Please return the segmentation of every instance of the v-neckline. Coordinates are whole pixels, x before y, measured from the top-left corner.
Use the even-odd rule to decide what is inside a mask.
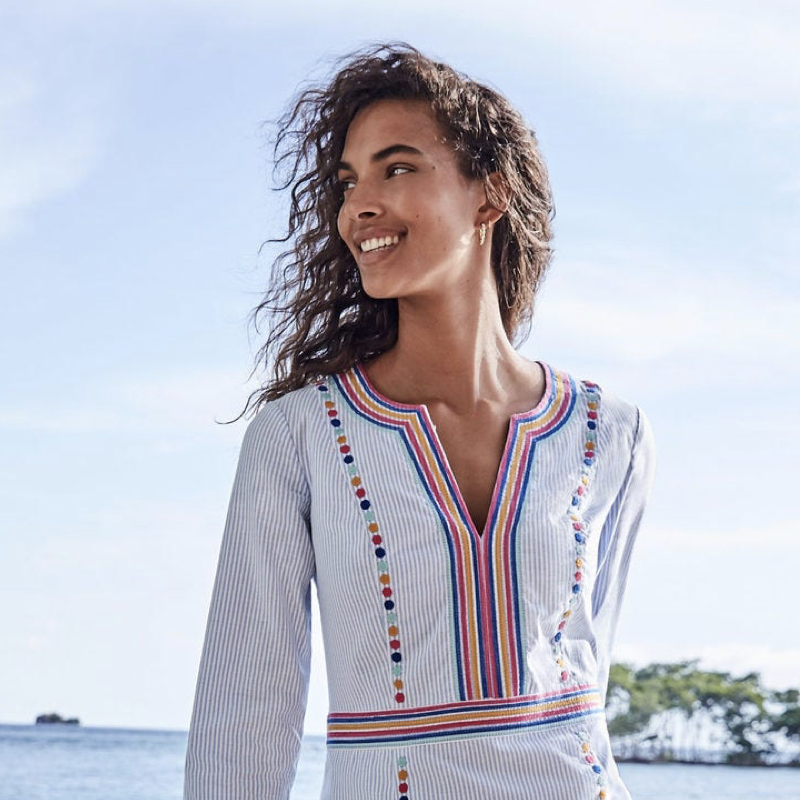
[[[462,700],[502,696],[504,692],[522,692],[524,665],[516,603],[518,581],[516,556],[517,538],[539,443],[567,427],[578,399],[578,385],[569,374],[552,368],[544,362],[537,362],[545,372],[545,393],[531,410],[511,415],[503,454],[498,468],[486,522],[480,535],[476,529],[425,404],[410,404],[394,401],[377,391],[360,365],[332,376],[342,403],[357,417],[380,430],[396,433],[406,450],[409,462],[442,525],[449,562],[448,579],[453,598],[453,645],[459,665],[458,678]],[[357,437],[336,437],[349,468],[354,458],[350,451]],[[401,513],[395,520],[395,531],[403,531],[402,508],[407,497],[395,498]],[[334,399],[325,404],[327,412],[342,429]],[[385,447],[389,440],[367,437],[357,444]],[[385,468],[388,462],[381,452],[375,462]],[[367,502],[368,514],[378,514]],[[399,477],[393,474],[386,479],[396,481]]]
[[[546,362],[535,361],[543,371],[545,379],[545,387],[541,397],[534,407],[529,410],[512,414],[508,421],[508,428],[501,457],[496,472],[490,501],[485,522],[480,531],[476,526],[429,411],[427,403],[411,404],[393,400],[377,390],[361,364],[354,365],[353,370],[373,397],[386,406],[402,412],[418,416],[430,441],[437,452],[442,466],[446,474],[453,498],[473,538],[478,542],[487,542],[493,528],[498,506],[509,481],[508,466],[517,444],[522,423],[545,416],[555,402],[557,395],[553,370]]]

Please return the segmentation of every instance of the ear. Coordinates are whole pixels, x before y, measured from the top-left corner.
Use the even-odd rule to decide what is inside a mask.
[[[499,172],[492,172],[487,177],[484,187],[486,202],[479,208],[479,223],[493,224],[499,220],[508,209],[510,197],[510,192],[504,180]]]

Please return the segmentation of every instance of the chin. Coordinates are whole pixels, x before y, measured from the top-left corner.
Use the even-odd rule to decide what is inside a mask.
[[[377,300],[393,299],[397,297],[397,293],[391,291],[390,286],[382,285],[380,281],[370,280],[365,280],[362,278],[361,284],[362,288],[366,295],[372,299]]]
[[[365,289],[364,291],[367,296],[371,299],[376,300],[380,300],[397,299],[397,295],[391,293],[385,292],[369,291]]]

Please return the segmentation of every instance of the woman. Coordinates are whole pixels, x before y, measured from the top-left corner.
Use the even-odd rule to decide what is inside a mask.
[[[260,409],[245,433],[227,520],[201,665],[187,759],[186,798],[288,798],[302,730],[309,670],[310,582],[316,579],[331,699],[324,797],[330,800],[441,800],[445,798],[568,800],[629,797],[612,759],[603,710],[612,641],[633,543],[653,473],[652,437],[640,409],[543,362],[530,362],[513,349],[531,319],[533,298],[549,260],[551,194],[535,138],[518,113],[497,93],[401,44],[350,56],[328,87],[306,90],[283,121],[277,147],[280,163],[290,162],[292,250],[279,259],[278,286],[261,306],[283,313],[262,353],[276,352],[274,381],[259,395]]]

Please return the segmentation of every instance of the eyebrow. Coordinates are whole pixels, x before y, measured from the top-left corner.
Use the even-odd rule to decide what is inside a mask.
[[[376,163],[395,154],[400,153],[422,156],[423,152],[416,148],[408,145],[400,144],[393,144],[373,154],[371,158],[371,163]],[[344,161],[339,161],[336,166],[336,171],[355,171],[349,163]]]

